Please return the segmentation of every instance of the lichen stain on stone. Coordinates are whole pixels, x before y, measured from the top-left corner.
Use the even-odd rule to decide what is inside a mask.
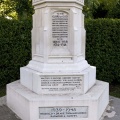
[[[116,113],[113,106],[110,106],[110,102],[107,108],[106,108],[106,111],[104,113],[102,117],[100,120],[104,120],[105,117],[112,118],[116,115]],[[110,101],[111,102],[111,101]]]

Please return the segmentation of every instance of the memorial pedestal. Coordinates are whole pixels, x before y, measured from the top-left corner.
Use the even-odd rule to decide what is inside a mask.
[[[89,90],[90,91],[83,95],[76,94],[58,95],[39,95],[33,92],[25,87],[21,85],[19,81],[17,81],[7,85],[7,100],[8,107],[14,111],[22,120],[70,120],[99,120],[107,106],[109,101],[109,84],[104,82],[98,81],[97,81],[95,86]]]
[[[109,84],[101,81],[96,81],[96,67],[89,65],[85,58],[85,40],[86,32],[84,28],[84,16],[82,12],[82,9],[84,5],[84,0],[33,0],[33,4],[35,11],[33,18],[32,41],[32,59],[27,66],[20,68],[20,81],[14,82],[7,85],[7,103],[8,107],[12,109],[22,120],[76,120],[99,120],[108,104],[109,98]]]
[[[86,33],[84,27],[84,16],[82,12],[82,8],[84,4],[84,0],[33,0],[33,5],[35,10],[35,14],[33,16],[32,42],[32,59],[27,66],[24,67],[20,69],[20,83],[31,90],[38,94],[62,94],[75,93],[84,94],[95,84],[96,80],[96,67],[90,66],[86,60],[85,59],[85,35]]]
[[[56,64],[56,68],[55,69],[54,65],[49,64],[50,67],[51,65],[51,72],[43,72],[43,73],[30,69],[32,68],[26,67],[21,68],[21,78],[20,83],[28,88],[34,92],[41,95],[42,94],[58,94],[58,95],[71,93],[84,94],[95,84],[96,80],[96,67],[91,66],[84,70],[80,72],[77,70],[75,72],[74,67],[72,71],[72,64],[70,69],[70,66],[71,65],[63,64]],[[59,69],[63,69],[67,67],[68,65],[69,67],[69,69],[68,67],[69,73],[66,69],[63,71]],[[53,72],[52,71],[52,66],[54,67]],[[76,66],[76,69],[78,68],[80,67]],[[55,70],[58,69],[61,71],[59,71]]]

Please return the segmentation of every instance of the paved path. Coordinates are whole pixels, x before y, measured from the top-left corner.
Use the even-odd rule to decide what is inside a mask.
[[[21,120],[9,109],[6,105],[6,97],[2,97],[1,99],[0,97],[0,120]]]
[[[120,99],[119,98],[111,97],[110,98],[110,102],[107,109],[104,114],[103,117],[104,119],[102,120],[120,120]]]
[[[102,120],[120,120],[120,99],[114,97],[110,97],[110,103],[107,108],[107,109],[103,115],[104,116],[100,119]],[[6,97],[2,97],[1,99],[0,97],[0,120],[22,120],[14,114],[6,105]]]

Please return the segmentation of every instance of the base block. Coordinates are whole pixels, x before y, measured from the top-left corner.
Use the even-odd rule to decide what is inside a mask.
[[[40,95],[43,94],[47,94],[45,95],[52,94],[62,95],[65,94],[72,94],[70,93],[77,94],[83,94],[87,93],[92,86],[96,83],[96,67],[92,66],[90,66],[80,72],[78,70],[76,71],[72,70],[72,72],[67,72],[69,71],[64,72],[58,71],[54,69],[54,71],[50,72],[45,72],[43,73],[39,71],[32,69],[28,67],[22,67],[20,70],[20,82],[21,84],[29,89],[34,92]],[[66,68],[65,63],[63,66],[61,65],[58,66],[62,66],[62,69],[64,69]],[[58,67],[54,65],[53,69]],[[50,68],[50,66],[48,67],[49,69],[52,68],[53,64]],[[72,66],[71,68],[73,68]]]
[[[22,85],[21,86],[20,81],[16,81],[7,85],[7,103],[8,107],[12,110],[23,120],[70,120],[100,120],[101,117],[107,106],[109,102],[109,84],[105,82],[99,81],[96,82],[96,85],[91,88],[86,94],[82,95],[77,94],[57,95],[39,95],[33,92]]]

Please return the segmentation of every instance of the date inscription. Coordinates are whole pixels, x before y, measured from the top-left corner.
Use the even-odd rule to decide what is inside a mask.
[[[79,106],[77,107],[43,107],[45,108],[40,107],[39,110],[39,118],[42,119],[58,119],[73,118],[87,118],[88,116],[88,107],[86,106],[82,107],[84,106]]]

